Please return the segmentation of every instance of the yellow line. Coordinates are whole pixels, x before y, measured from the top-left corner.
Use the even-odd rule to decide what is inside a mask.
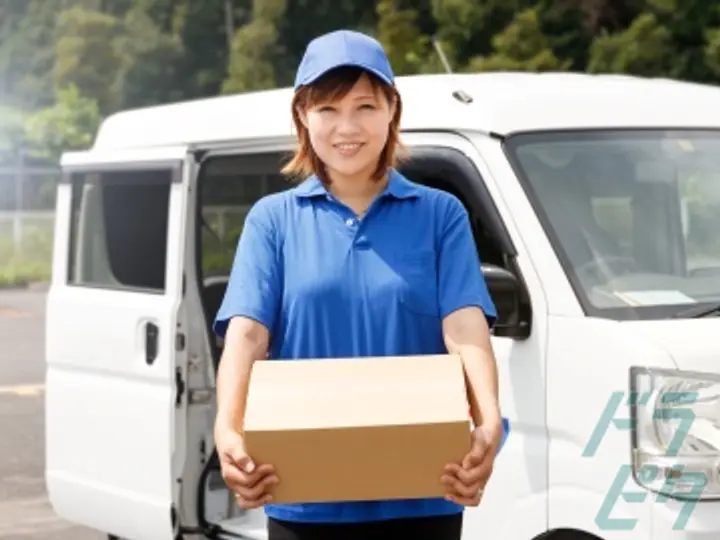
[[[36,396],[44,392],[45,387],[44,384],[28,384],[24,385],[16,385],[10,386],[0,387],[0,395],[32,396]]]

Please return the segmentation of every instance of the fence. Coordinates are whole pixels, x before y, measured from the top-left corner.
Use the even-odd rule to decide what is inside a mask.
[[[60,169],[56,164],[40,162],[27,157],[20,151],[12,161],[0,163],[0,286],[17,284],[35,280],[46,280],[50,276],[53,231],[55,192],[57,182],[60,177]]]
[[[0,286],[21,284],[30,281],[43,281],[49,279],[51,266],[54,218],[54,213],[50,211],[32,211],[20,212],[0,211]]]
[[[54,211],[0,211],[0,242],[12,244],[13,255],[22,257],[27,253],[32,253],[33,239],[40,235],[45,235],[51,238],[54,224]],[[6,260],[0,257],[0,264]]]

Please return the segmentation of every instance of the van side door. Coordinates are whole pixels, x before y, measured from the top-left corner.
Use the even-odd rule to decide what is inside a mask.
[[[181,316],[183,289],[182,263],[185,241],[186,186],[183,181],[186,148],[174,148],[113,152],[106,155],[93,150],[63,156],[64,178],[57,191],[56,221],[52,279],[48,297],[46,331],[46,479],[50,502],[59,517],[121,538],[173,540],[177,523],[175,507],[177,483],[171,464],[175,445],[178,392],[175,372],[184,361]]]

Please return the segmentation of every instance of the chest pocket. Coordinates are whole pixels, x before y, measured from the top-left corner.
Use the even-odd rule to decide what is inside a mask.
[[[431,250],[421,250],[423,251],[399,253],[394,256],[394,265],[399,278],[402,282],[399,293],[399,300],[403,308],[417,314],[439,317],[438,280],[436,258],[435,252]]]

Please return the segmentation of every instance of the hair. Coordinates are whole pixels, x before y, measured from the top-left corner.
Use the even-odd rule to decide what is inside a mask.
[[[291,104],[293,122],[298,135],[299,146],[290,161],[281,169],[282,173],[290,176],[305,177],[315,174],[324,184],[329,185],[330,181],[324,164],[312,147],[308,131],[301,121],[301,113],[320,103],[332,102],[346,96],[363,74],[368,75],[374,93],[382,92],[389,104],[395,106],[395,111],[390,123],[386,144],[380,155],[377,166],[372,175],[372,180],[379,181],[384,177],[388,169],[397,165],[406,155],[406,149],[400,140],[399,127],[402,111],[402,104],[400,96],[395,86],[389,85],[372,74],[360,68],[349,66],[333,69],[312,84],[300,87],[295,93]]]

